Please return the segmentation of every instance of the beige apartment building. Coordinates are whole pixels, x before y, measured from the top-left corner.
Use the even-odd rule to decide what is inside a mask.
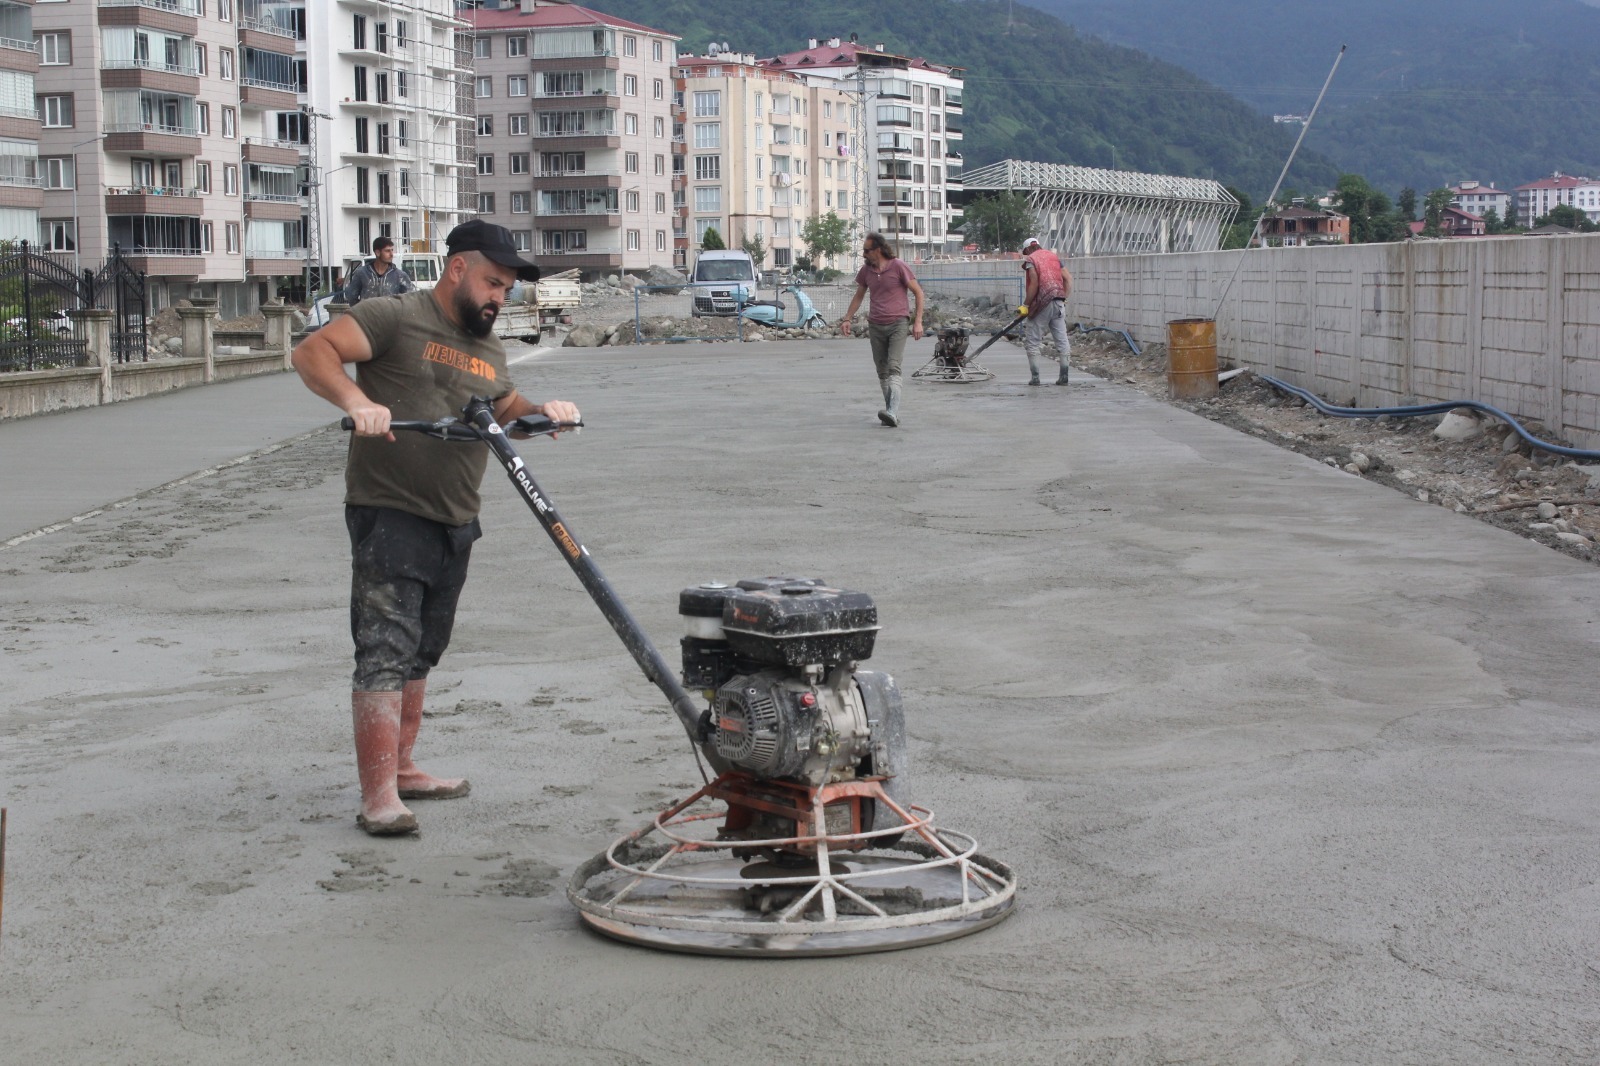
[[[217,297],[225,313],[242,313],[276,288],[276,279],[302,274],[307,260],[297,151],[247,136],[263,127],[270,111],[297,111],[305,64],[297,59],[294,24],[277,25],[278,6],[255,0],[48,0],[34,9],[33,30],[40,54],[35,96],[41,121],[39,169],[45,185],[40,237],[44,248],[96,266],[117,247],[134,268],[147,273],[152,310],[191,294]]]
[[[476,116],[478,214],[511,230],[520,247],[547,273],[577,267],[588,273],[623,270],[637,271],[672,262],[672,83],[677,37],[570,3],[524,0],[518,6],[465,11],[475,37],[474,101]]]
[[[716,230],[727,246],[734,249],[758,237],[767,253],[764,266],[787,269],[807,250],[799,235],[809,219],[833,211],[848,220],[852,209],[851,155],[854,149],[855,98],[833,81],[770,68],[751,54],[717,51],[703,56],[680,55],[677,62],[675,139],[683,148],[674,163],[674,201],[680,209],[674,262],[681,268],[689,266],[709,227]]]
[[[38,47],[32,31],[32,1],[3,0],[0,4],[0,240],[38,242],[41,236],[40,213],[44,201],[38,151],[40,124],[35,97],[35,83],[39,65]]]

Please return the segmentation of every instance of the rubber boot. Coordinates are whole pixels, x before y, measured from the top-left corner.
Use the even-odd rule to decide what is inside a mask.
[[[426,684],[426,678],[408,681],[402,690],[401,723],[397,767],[397,788],[400,799],[450,799],[469,795],[470,783],[464,779],[440,779],[426,773],[413,763],[412,754],[421,724]]]
[[[1038,360],[1036,354],[1030,352],[1027,355],[1030,371],[1030,380],[1028,384],[1031,386],[1037,386],[1041,385]]]
[[[1069,384],[1069,366],[1067,358],[1063,355],[1060,360],[1059,373],[1058,377],[1055,383],[1058,386],[1065,386]]]
[[[371,835],[395,835],[415,832],[418,827],[415,817],[402,803],[397,791],[396,776],[400,740],[402,694],[397,691],[357,691],[352,693],[353,724],[361,793],[361,811],[357,818],[358,825]]]
[[[902,391],[902,385],[900,377],[891,377],[888,381],[886,391],[887,404],[885,413],[888,417],[884,420],[887,425],[894,427],[899,425],[898,408]]]
[[[897,416],[889,409],[891,398],[891,378],[880,378],[880,387],[884,397],[885,408],[878,412],[878,418],[884,425],[893,427],[898,424]]]

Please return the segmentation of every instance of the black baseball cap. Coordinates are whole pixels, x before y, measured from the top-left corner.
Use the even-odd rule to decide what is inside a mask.
[[[509,229],[475,218],[456,226],[446,237],[447,252],[451,255],[475,250],[499,265],[514,268],[520,281],[536,282],[542,274],[537,266],[521,259]]]

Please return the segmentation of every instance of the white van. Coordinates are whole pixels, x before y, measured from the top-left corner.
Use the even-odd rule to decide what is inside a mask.
[[[733,316],[755,299],[757,281],[754,261],[749,254],[741,250],[712,250],[700,252],[690,283],[693,316]]]

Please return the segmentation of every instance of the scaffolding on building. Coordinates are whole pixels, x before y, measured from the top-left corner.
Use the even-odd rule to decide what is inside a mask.
[[[1005,160],[964,174],[967,196],[985,192],[1024,193],[1037,220],[1039,241],[1063,255],[1081,256],[1218,250],[1224,230],[1231,225],[1241,205],[1222,185],[1214,180],[1013,160]]]

